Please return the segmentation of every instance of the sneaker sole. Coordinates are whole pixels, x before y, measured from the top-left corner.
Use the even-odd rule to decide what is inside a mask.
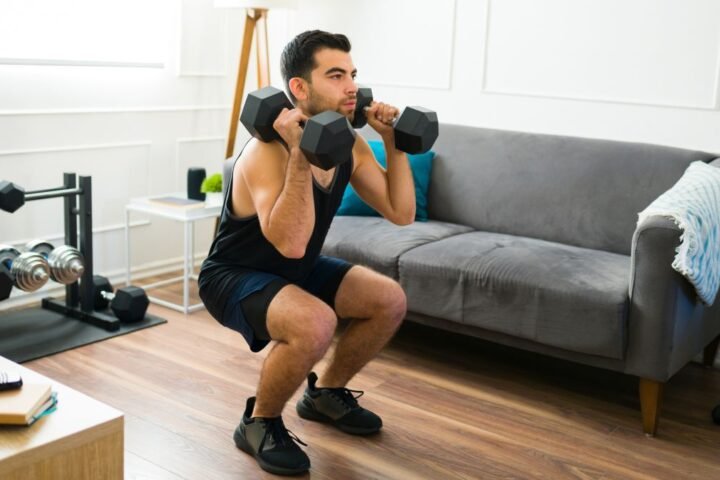
[[[370,435],[379,432],[381,428],[364,428],[345,425],[315,410],[312,406],[308,405],[304,398],[296,404],[296,411],[301,418],[312,421],[329,424],[348,434],[357,435]]]
[[[305,473],[309,470],[310,465],[293,469],[275,466],[266,462],[261,458],[259,458],[245,438],[236,431],[233,436],[236,447],[254,458],[260,467],[264,470],[274,474],[287,476],[298,475]]]

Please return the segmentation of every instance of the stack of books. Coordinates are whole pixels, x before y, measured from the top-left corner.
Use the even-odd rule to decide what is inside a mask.
[[[52,391],[51,383],[25,383],[17,381],[10,385],[6,382],[4,386],[5,390],[0,390],[0,425],[20,425],[29,426],[43,416],[53,412],[56,408],[57,402],[57,393]],[[0,372],[0,379],[9,377],[4,372]]]

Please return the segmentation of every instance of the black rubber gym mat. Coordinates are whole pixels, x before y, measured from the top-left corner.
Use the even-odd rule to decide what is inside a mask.
[[[148,314],[142,322],[128,324],[122,324],[117,331],[108,331],[102,328],[41,308],[30,308],[7,313],[0,313],[0,355],[15,362],[20,363],[32,360],[142,329],[166,323],[166,319]]]

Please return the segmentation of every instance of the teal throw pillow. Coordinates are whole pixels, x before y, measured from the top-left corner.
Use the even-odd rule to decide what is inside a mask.
[[[413,176],[416,198],[416,215],[415,220],[426,222],[428,218],[427,205],[427,196],[433,159],[435,154],[432,150],[422,154],[413,155],[407,154]],[[337,215],[344,216],[381,216],[374,209],[369,206],[359,197],[349,183],[343,196]],[[385,168],[386,164],[384,145],[382,141],[376,140],[369,140],[368,142],[378,163]]]

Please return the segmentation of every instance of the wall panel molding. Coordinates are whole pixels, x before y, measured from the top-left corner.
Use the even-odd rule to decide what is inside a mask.
[[[449,62],[447,66],[447,81],[442,84],[432,84],[420,82],[391,82],[370,80],[365,83],[370,86],[383,86],[433,90],[448,91],[452,90],[456,50],[455,39],[457,32],[457,0],[452,0],[450,7],[452,11],[451,15],[452,23],[449,34],[449,50],[447,53],[449,57]],[[399,51],[395,54],[401,54]]]
[[[720,48],[718,48],[718,54],[715,60],[714,78],[711,96],[700,105],[696,105],[680,102],[666,102],[650,101],[640,98],[633,98],[629,96],[617,97],[610,95],[588,95],[568,94],[527,89],[499,88],[488,88],[488,71],[489,67],[488,56],[492,24],[493,0],[486,0],[485,20],[484,25],[485,30],[484,37],[484,44],[482,48],[482,79],[481,92],[488,94],[531,97],[601,103],[623,104],[672,108],[679,108],[693,110],[711,111],[720,109]]]
[[[149,196],[152,183],[151,172],[151,148],[154,142],[148,141],[138,141],[134,142],[124,142],[101,144],[81,144],[51,147],[8,150],[0,151],[0,164],[13,161],[15,156],[40,155],[37,161],[40,165],[47,160],[49,154],[66,154],[70,152],[86,152],[96,150],[119,150],[129,148],[139,148],[143,150],[143,154],[131,159],[137,165],[135,173],[145,179],[145,186],[130,194],[126,197],[115,195],[114,200],[126,203],[132,197],[138,197]],[[93,183],[93,203],[102,202],[107,199],[102,196],[103,190],[97,182],[97,176],[93,172],[93,168],[83,169],[73,169],[69,168],[64,171],[74,171],[79,174],[94,176]],[[56,180],[47,181],[42,188],[47,188],[47,185],[54,185],[62,183],[59,176]],[[112,228],[105,225],[96,225],[95,231],[103,231],[107,228]],[[25,160],[23,164],[25,173],[28,171],[29,160]],[[130,182],[132,177],[127,177],[129,187],[134,184]],[[93,157],[92,164],[99,163]],[[116,225],[118,216],[111,225]],[[20,185],[24,186],[23,182],[19,180]]]
[[[183,40],[187,34],[185,27],[185,17],[187,9],[185,2],[181,0],[178,7],[180,11],[178,16],[177,57],[177,77],[225,77],[228,73],[228,67],[227,63],[229,48],[229,33],[230,24],[228,16],[224,15],[220,22],[220,45],[218,47],[221,52],[220,58],[222,63],[219,70],[207,71],[192,69],[185,69],[183,66]],[[214,9],[212,1],[207,2],[209,7],[206,11],[218,16],[222,10]],[[211,27],[206,25],[206,29]]]
[[[55,115],[76,115],[99,114],[138,113],[166,113],[187,112],[210,111],[231,111],[230,107],[222,105],[181,105],[177,106],[159,106],[137,107],[102,108],[82,109],[42,109],[0,110],[0,117],[7,116],[32,116]]]
[[[138,142],[127,142],[103,144],[90,144],[72,145],[60,147],[37,148],[27,149],[8,150],[0,151],[0,157],[7,156],[52,153],[74,151],[81,151],[103,149],[130,148],[135,147],[150,147],[153,143],[149,141],[140,141]]]
[[[29,58],[0,58],[0,65],[46,66],[81,67],[102,67],[125,68],[141,68],[162,69],[166,66],[161,62],[116,61],[65,59],[51,59]]]
[[[225,136],[200,136],[196,137],[189,137],[176,139],[175,157],[174,162],[175,167],[176,191],[185,191],[184,187],[186,179],[185,175],[186,171],[181,168],[181,150],[184,145],[198,143],[219,143],[220,151],[223,151],[226,138]],[[216,170],[221,171],[224,158],[218,158]],[[198,162],[199,166],[208,162],[204,162]],[[207,171],[208,175],[212,174],[212,171]]]

